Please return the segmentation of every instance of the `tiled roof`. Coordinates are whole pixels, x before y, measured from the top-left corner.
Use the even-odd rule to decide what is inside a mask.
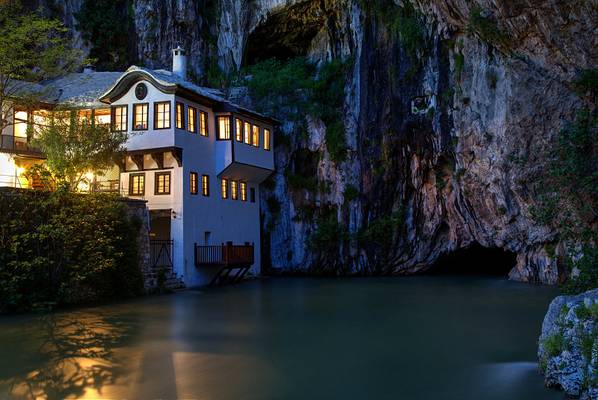
[[[70,73],[62,77],[42,82],[41,85],[45,87],[48,91],[43,96],[43,100],[52,103],[58,103],[75,106],[96,107],[104,105],[98,100],[102,93],[109,89],[122,74],[122,72],[84,72],[82,73]]]

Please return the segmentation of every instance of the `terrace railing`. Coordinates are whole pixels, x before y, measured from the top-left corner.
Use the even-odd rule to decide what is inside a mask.
[[[243,265],[249,266],[254,263],[254,244],[238,245],[233,245],[229,243],[218,246],[202,246],[195,243],[195,264],[197,267],[204,266],[245,266]]]

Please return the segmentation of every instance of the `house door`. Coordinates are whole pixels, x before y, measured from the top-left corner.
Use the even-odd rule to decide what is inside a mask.
[[[168,267],[172,268],[172,261],[173,241],[171,238],[171,209],[167,210],[150,210],[150,262],[152,267],[159,267],[163,268]]]

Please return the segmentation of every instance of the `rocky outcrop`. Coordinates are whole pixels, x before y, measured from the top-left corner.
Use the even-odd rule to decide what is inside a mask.
[[[136,37],[132,43],[141,62],[156,69],[170,66],[170,50],[176,42],[189,49],[191,76],[204,84],[215,66],[226,76],[249,63],[269,57],[306,57],[317,64],[337,57],[352,64],[346,80],[343,120],[346,134],[347,158],[342,161],[332,161],[326,140],[326,125],[321,121],[305,115],[305,123],[287,120],[277,134],[276,173],[263,194],[262,204],[267,267],[280,272],[322,272],[336,274],[405,274],[425,269],[443,254],[477,244],[516,253],[517,263],[509,277],[526,282],[556,283],[562,276],[557,261],[564,251],[556,232],[535,222],[530,213],[538,198],[536,181],[557,133],[584,104],[571,87],[579,70],[597,67],[596,8],[588,1],[552,2],[538,0],[528,4],[487,0],[412,1],[400,0],[258,0],[180,1],[132,0]],[[312,248],[310,239],[319,228],[318,215],[324,211],[334,214],[341,233],[325,254]],[[318,189],[314,191],[292,188],[288,181],[288,170],[316,178]],[[358,240],[366,232],[385,230],[384,240]],[[314,154],[313,163],[296,162],[306,150]],[[344,194],[349,188],[357,188],[360,194],[350,198]]]
[[[557,387],[573,398],[590,399],[598,399],[598,339],[598,288],[576,296],[560,296],[553,300],[545,317],[539,342],[538,356],[540,361],[540,367],[545,376],[545,382],[548,387]]]

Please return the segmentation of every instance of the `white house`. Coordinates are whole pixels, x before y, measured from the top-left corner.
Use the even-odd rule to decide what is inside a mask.
[[[173,50],[173,71],[145,69],[133,66],[123,73],[88,71],[41,84],[57,97],[43,94],[55,104],[67,104],[99,123],[110,123],[112,129],[129,132],[126,158],[94,186],[102,190],[119,190],[123,195],[146,200],[151,216],[152,261],[159,265],[172,266],[176,274],[190,287],[206,284],[223,271],[231,276],[241,276],[248,271],[259,274],[260,258],[260,234],[259,185],[274,171],[273,130],[274,120],[225,100],[219,91],[194,85],[186,79],[186,59],[182,49]],[[19,171],[29,163],[39,162],[43,155],[28,146],[27,135],[19,131],[25,128],[17,124],[6,129],[7,144],[23,142],[20,146],[1,146],[0,151],[0,175],[5,176],[4,185],[32,186],[36,184],[19,178]],[[41,111],[23,110],[15,112],[15,117],[21,116],[26,127]]]

